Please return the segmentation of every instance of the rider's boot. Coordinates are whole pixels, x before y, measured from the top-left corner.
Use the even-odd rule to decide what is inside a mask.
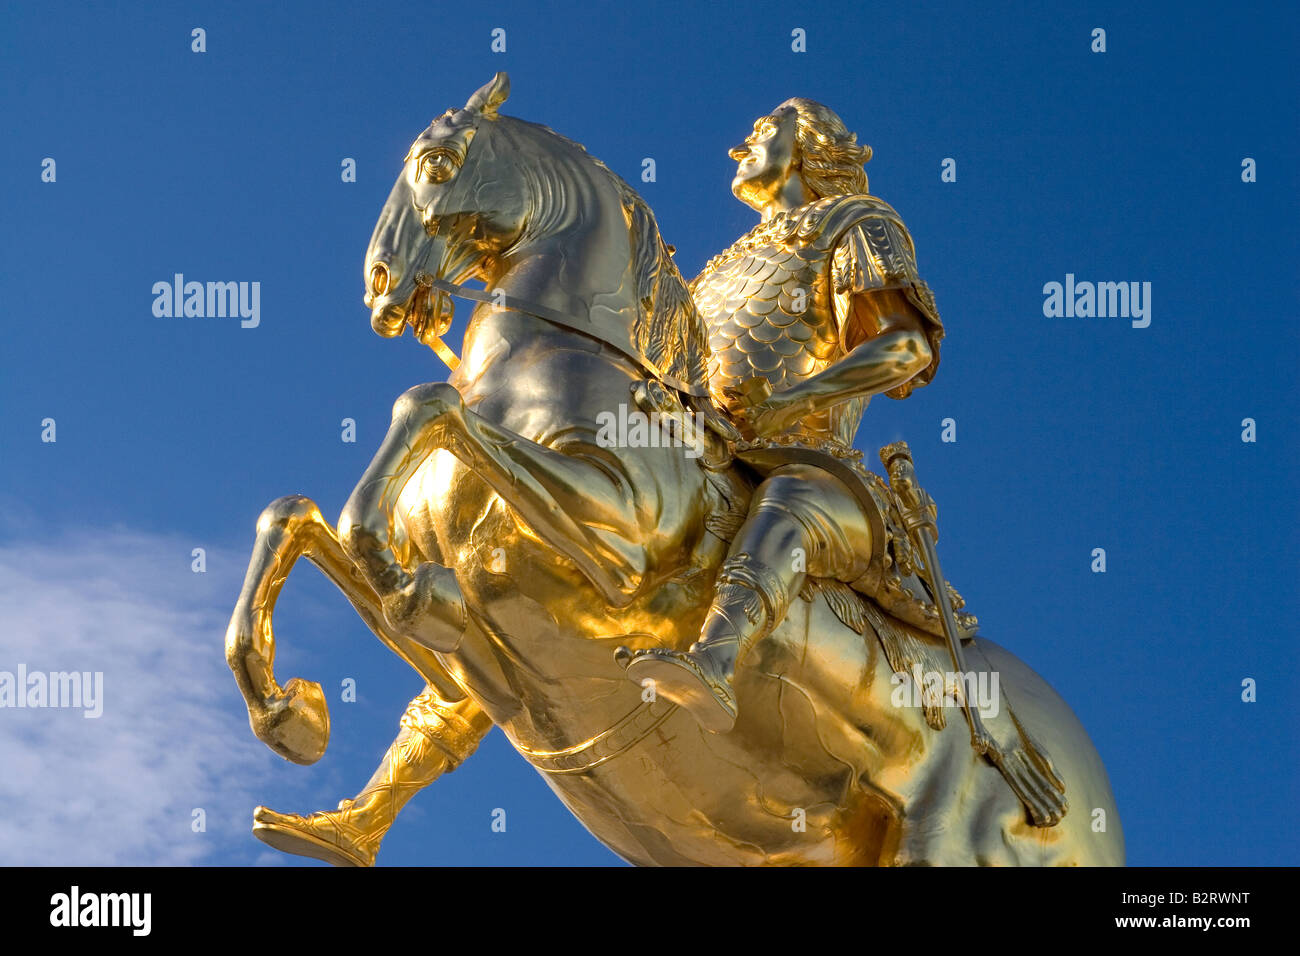
[[[281,851],[316,858],[338,866],[373,866],[381,842],[401,809],[412,796],[449,768],[446,754],[419,730],[403,726],[369,783],[355,798],[340,802],[338,810],[317,812],[309,815],[281,814],[264,807],[254,810],[254,834],[265,843]]]
[[[654,692],[687,710],[707,729],[718,734],[732,730],[739,714],[733,682],[736,667],[750,647],[784,617],[791,585],[744,554],[728,562],[720,575],[718,589],[698,640],[685,652],[664,648],[649,648],[630,655],[627,660],[627,676],[641,686],[652,680]]]

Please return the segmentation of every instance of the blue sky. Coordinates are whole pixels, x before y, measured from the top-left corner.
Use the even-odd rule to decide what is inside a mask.
[[[948,331],[937,379],[905,402],[877,399],[858,436],[863,450],[906,437],[939,508],[943,566],[991,637],[1022,656],[1060,691],[1092,734],[1112,776],[1133,864],[1296,864],[1298,843],[1288,821],[1298,799],[1294,613],[1297,581],[1296,310],[1296,10],[1278,5],[817,4],[746,3],[744,20],[703,4],[386,4],[381,15],[350,4],[94,6],[12,3],[0,15],[0,297],[7,314],[0,372],[0,668],[105,669],[108,698],[98,724],[68,713],[0,711],[0,819],[33,821],[0,829],[0,862],[276,862],[247,832],[254,803],[295,811],[329,807],[364,784],[421,681],[376,642],[337,592],[306,565],[289,580],[278,617],[281,675],[359,684],[356,704],[334,703],[331,752],[307,770],[278,760],[253,739],[222,657],[223,627],[239,588],[257,514],[273,497],[301,491],[335,516],[385,431],[394,397],[445,372],[427,348],[374,336],[361,300],[362,253],[409,143],[432,118],[505,68],[513,81],[506,113],[546,124],[580,142],[642,191],[688,277],[754,222],[726,188],[735,165],[725,155],[760,115],[794,94],[825,101],[872,147],[871,190],[902,213]],[[381,864],[616,864],[495,731],[471,762],[415,798],[384,844]],[[179,272],[192,279],[261,282],[261,325],[244,330],[235,319],[155,318],[151,286]],[[1043,285],[1066,278],[1152,283],[1151,322],[1043,316]],[[208,549],[207,574],[189,572],[193,547]],[[191,808],[206,808],[208,832],[191,833]],[[507,833],[490,831],[494,807],[508,808]],[[338,440],[343,417],[356,419],[357,443]],[[207,53],[190,52],[192,28],[206,29]],[[507,30],[506,53],[489,51],[492,28]],[[340,182],[342,158],[356,159],[357,182]],[[640,182],[642,158],[656,159],[657,182]],[[793,28],[807,30],[807,53],[790,51]],[[1095,547],[1107,549],[1106,574],[1089,570]],[[939,441],[945,417],[957,419],[957,442]],[[1093,28],[1106,29],[1106,53],[1090,52]],[[1242,679],[1257,681],[1257,703],[1241,702]],[[57,443],[40,442],[45,417],[57,421]],[[43,158],[56,159],[57,182],[41,182]],[[1257,161],[1258,182],[1242,182],[1243,158]],[[1257,420],[1258,441],[1240,440],[1245,417]],[[956,159],[957,182],[939,178],[946,157]]]

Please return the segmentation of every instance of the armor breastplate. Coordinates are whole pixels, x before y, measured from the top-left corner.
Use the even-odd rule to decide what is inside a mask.
[[[710,332],[710,386],[715,402],[724,407],[732,401],[724,392],[758,376],[767,379],[776,394],[825,369],[845,354],[832,305],[830,264],[836,241],[847,227],[862,219],[867,197],[839,197],[819,200],[760,224],[712,260],[691,284],[691,294]],[[785,434],[831,439],[850,446],[866,403],[860,398],[805,419]]]

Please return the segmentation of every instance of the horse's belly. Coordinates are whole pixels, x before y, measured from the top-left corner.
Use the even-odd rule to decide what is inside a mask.
[[[910,749],[896,712],[869,689],[874,682],[863,675],[878,664],[875,647],[815,606],[802,606],[745,660],[738,675],[739,721],[730,734],[710,734],[683,712],[674,713],[657,731],[614,759],[582,775],[548,775],[551,786],[591,832],[630,862],[666,865],[877,865],[893,860],[900,834],[897,799],[871,784],[881,767],[894,761],[893,751]],[[810,631],[822,635],[814,648],[806,641]]]
[[[543,774],[562,801],[596,837],[628,861],[640,865],[867,865],[878,863],[887,843],[892,817],[886,805],[855,785],[853,771],[843,766],[790,765],[755,752],[737,729],[731,741],[702,731],[689,716],[678,712],[655,735],[613,761],[582,774]]]
[[[871,784],[878,771],[914,744],[885,694],[872,693],[872,673],[879,663],[876,646],[842,625],[819,603],[801,602],[776,633],[752,650],[737,676],[740,715],[734,731],[712,734],[680,711],[612,760],[579,774],[544,774],[557,794],[597,838],[629,861],[650,865],[878,865],[893,859],[899,837],[898,800]],[[820,637],[811,647],[807,637],[815,633]]]

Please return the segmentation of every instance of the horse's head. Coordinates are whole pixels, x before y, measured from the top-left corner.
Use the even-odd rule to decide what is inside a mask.
[[[376,332],[387,337],[399,336],[408,322],[420,339],[443,332],[450,320],[451,304],[443,292],[431,292],[428,279],[446,279],[455,284],[478,274],[488,259],[510,245],[521,234],[526,214],[525,193],[502,168],[513,164],[500,164],[493,134],[498,119],[497,110],[509,94],[509,79],[500,71],[493,80],[475,93],[462,109],[449,109],[427,127],[410,147],[403,168],[378,221],[365,258],[366,304],[372,309],[371,324]],[[475,161],[468,161],[472,146]]]
[[[606,342],[660,381],[707,404],[708,333],[645,201],[623,180],[575,143],[545,126],[497,114],[509,91],[508,76],[500,74],[472,95],[464,108],[445,111],[417,138],[378,221],[365,260],[366,303],[371,309],[371,325],[381,336],[396,337],[410,323],[417,337],[443,354],[439,338],[450,325],[452,308],[447,288],[479,277],[537,315]],[[710,407],[707,418],[730,435]]]

